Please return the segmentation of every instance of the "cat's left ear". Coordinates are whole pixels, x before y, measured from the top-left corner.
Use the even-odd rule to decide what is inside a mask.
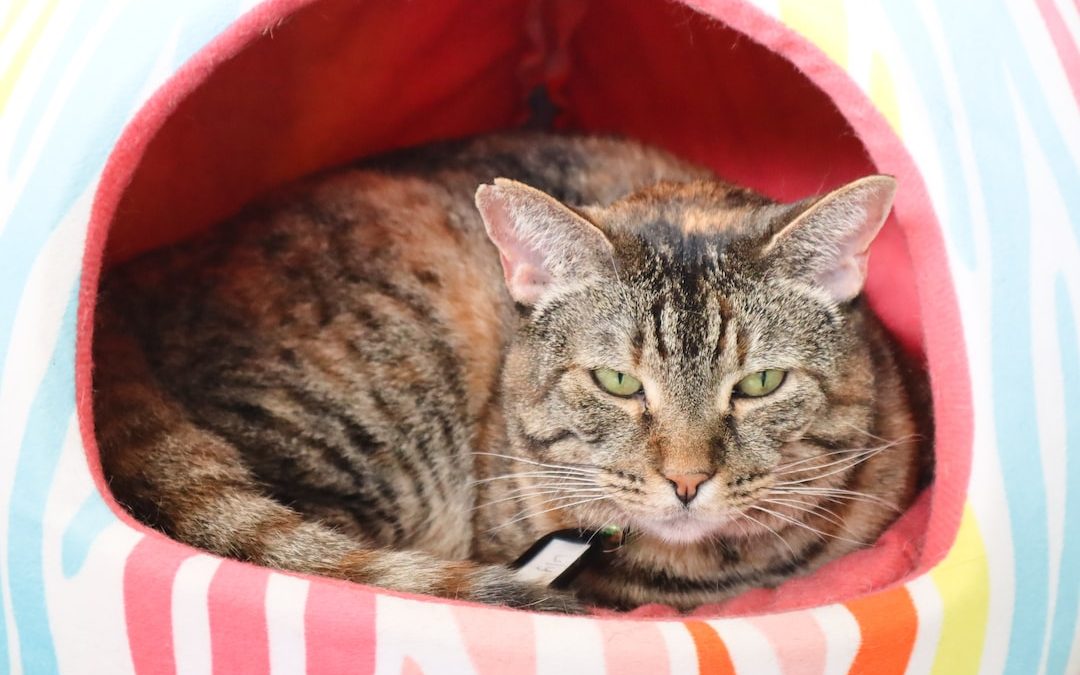
[[[810,281],[822,287],[837,302],[845,302],[858,295],[865,283],[869,247],[883,225],[891,209],[897,186],[896,180],[892,176],[874,175],[857,180],[827,194],[813,202],[773,236],[762,249],[763,256],[780,265],[781,271]]]
[[[476,194],[476,203],[490,238],[499,250],[508,290],[517,302],[527,305],[536,304],[545,293],[598,276],[611,265],[612,245],[604,234],[584,217],[544,192],[512,180],[496,178],[493,185],[481,185]]]

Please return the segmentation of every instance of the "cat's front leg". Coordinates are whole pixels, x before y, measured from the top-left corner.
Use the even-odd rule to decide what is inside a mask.
[[[336,533],[323,530],[309,533],[311,548],[304,547],[317,555],[295,555],[301,547],[294,546],[288,559],[282,562],[283,568],[335,577],[395,591],[536,611],[580,614],[586,612],[585,606],[569,591],[556,589],[520,578],[515,571],[505,566],[467,561],[444,560],[423,552],[359,547],[355,544],[343,549]],[[265,561],[273,565],[278,561],[270,559]]]

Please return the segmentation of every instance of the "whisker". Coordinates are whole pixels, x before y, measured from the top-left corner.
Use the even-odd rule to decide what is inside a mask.
[[[795,485],[814,481],[847,471],[862,463],[870,459],[891,446],[882,446],[871,451],[867,451],[853,459],[849,458],[850,463],[846,466],[842,466],[829,472],[793,481],[789,481],[777,483],[775,485]]]
[[[764,512],[782,520],[794,526],[800,527],[821,537],[831,538],[862,546],[861,542],[836,535],[824,532],[803,522],[767,508],[755,505],[750,508]]]
[[[921,438],[919,434],[908,434],[895,439],[889,440],[859,429],[849,423],[845,423],[853,429],[875,440],[882,441],[884,445],[873,448],[865,448],[865,447],[836,450],[818,454],[785,464],[779,465],[775,468],[778,470],[785,470],[817,459],[821,459],[837,455],[847,455],[859,453],[869,450],[880,449],[885,449],[902,443]],[[844,461],[844,457],[840,459],[835,461]]]
[[[563,479],[570,482],[594,482],[595,475],[569,473],[565,473],[553,471],[533,471],[529,472],[524,472],[500,475],[472,481],[468,484],[472,486],[497,481],[517,478],[552,479]]]
[[[867,448],[851,448],[838,450],[817,454],[795,461],[777,466],[775,470],[780,470],[785,469],[816,460],[825,458],[836,455],[848,455],[861,452]]]
[[[530,512],[514,518],[507,522],[488,530],[488,533],[494,532],[527,519],[533,518],[555,510],[564,509],[610,498],[607,495],[603,495],[578,501],[568,504],[562,504],[537,512]],[[566,496],[545,501],[540,505],[567,498]],[[568,496],[570,499],[574,496]]]
[[[842,422],[851,429],[872,439],[887,443],[894,443],[905,442],[911,440],[918,440],[923,437],[919,434],[915,433],[906,435],[898,438],[893,441],[874,434],[865,429],[861,429],[849,421]]]
[[[602,471],[597,467],[592,465],[561,463],[547,463],[514,456],[488,452],[475,451],[470,454],[495,457],[553,469],[562,469],[592,473],[596,473]]]
[[[839,488],[804,486],[797,487],[785,487],[778,489],[772,488],[769,492],[780,494],[800,494],[815,495],[827,498],[838,499],[852,499],[876,503],[898,513],[903,512],[894,505],[875,495],[856,491]]]
[[[766,498],[761,501],[766,503],[782,505],[813,515],[823,518],[843,529],[847,529],[845,523],[833,512],[821,505],[817,504],[810,504],[793,499],[771,498]],[[818,510],[824,512],[819,514]]]
[[[735,515],[737,515],[750,520],[774,535],[785,545],[793,557],[797,557],[795,551],[782,535],[773,528],[747,513],[743,512],[740,512]]]
[[[560,488],[556,488],[508,496],[486,502],[473,507],[473,511],[509,501],[517,501],[545,495],[556,494],[562,494],[568,497],[589,494],[603,493],[603,488],[584,488],[570,491]]]
[[[516,492],[525,492],[536,489],[561,489],[571,491],[584,489],[597,488],[609,488],[610,486],[592,482],[585,484],[569,484],[562,482],[542,482],[522,486],[499,493],[502,494],[512,494]]]
[[[827,463],[804,468],[788,468],[782,471],[773,471],[774,475],[783,475],[791,473],[796,473],[826,468],[841,463],[851,461],[859,456],[863,454],[877,452],[880,448],[867,448],[853,449],[845,452],[849,455],[839,459],[833,460]],[[823,454],[803,461],[824,458]]]

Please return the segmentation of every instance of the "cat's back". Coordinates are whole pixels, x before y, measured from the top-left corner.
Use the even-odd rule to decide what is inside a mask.
[[[512,308],[503,283],[497,253],[488,239],[472,199],[478,186],[500,177],[524,182],[569,204],[606,204],[657,180],[683,180],[702,176],[702,171],[657,150],[624,140],[518,132],[484,136],[399,151],[309,177],[262,198],[225,223],[191,240],[147,255],[112,272],[103,287],[101,303],[112,316],[121,315],[139,335],[153,363],[165,380],[200,389],[207,383],[199,374],[209,363],[230,370],[248,362],[262,369],[272,362],[291,362],[295,345],[316,341],[327,348],[350,333],[356,342],[377,334],[382,342],[409,340],[417,330],[445,342],[472,393],[473,406],[487,398]]]
[[[185,493],[192,493],[190,467],[202,463],[222,467],[237,464],[273,498],[349,533],[373,522],[368,534],[387,544],[422,548],[450,558],[465,556],[471,495],[466,486],[478,424],[496,391],[502,349],[515,315],[505,288],[497,251],[488,240],[472,199],[479,185],[501,177],[525,182],[571,204],[605,204],[651,182],[699,177],[701,172],[655,150],[618,140],[531,134],[503,134],[400,151],[313,176],[271,194],[190,241],[144,255],[109,272],[102,287],[95,338],[95,410],[103,464],[118,497],[141,518],[170,532],[169,520],[179,510],[199,511]],[[162,507],[162,494],[176,493],[184,506]],[[217,447],[213,461],[193,455]]]

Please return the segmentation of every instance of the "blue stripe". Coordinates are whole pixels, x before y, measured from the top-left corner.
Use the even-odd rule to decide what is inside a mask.
[[[1045,528],[1039,527],[1038,537],[1027,537],[1032,523],[1046,523],[1045,488],[1040,467],[1039,480],[1033,484],[1027,476],[1014,474],[1003,463],[1012,506],[1015,495],[1025,495],[1032,508],[1027,515],[1019,513],[1014,519],[1014,543],[1017,561],[1016,578],[1025,580],[1026,589],[1016,585],[1017,610],[1013,617],[1007,673],[1029,673],[1042,659],[1045,640],[1047,604],[1038,596],[1029,599],[1023,592],[1044,584],[1027,583],[1026,575],[1049,575],[1049,551]],[[1030,123],[1040,149],[1052,171],[1055,191],[1062,197],[1074,233],[1080,225],[1080,174],[1065,149],[1065,141],[1054,119],[1028,56],[1010,18],[1003,8],[990,8],[980,3],[977,9],[994,22],[987,34],[1005,38],[993,40],[993,49],[1004,56],[1017,99]],[[1005,247],[995,249],[995,267],[1006,267],[1015,298],[1023,303],[1015,317],[1029,317],[1026,301],[1029,281],[1026,263],[1021,269],[1013,266],[1019,255],[1028,263],[1027,252],[1013,247],[1008,241],[1023,220],[1001,222],[993,234],[1005,243]],[[1009,464],[1014,468],[1027,462],[1036,463],[1021,449],[1037,446],[1018,444],[1002,434],[999,454],[1012,457]],[[1032,412],[1011,420],[998,418],[999,428],[1007,430],[1010,423],[1023,424],[1033,431],[1037,420]],[[1080,534],[1075,517],[1065,528],[1063,546],[1072,551]],[[1010,393],[1014,406],[1030,407],[1034,399],[1029,391],[1015,390]],[[1060,577],[1056,605],[1069,604],[1066,613],[1075,617],[1077,597],[1064,598]],[[1014,347],[1026,350],[1002,354],[1002,360],[1015,362],[1023,372],[1026,359],[1012,358],[1017,354],[1028,354],[1031,346],[1027,344]],[[1080,407],[1065,407],[1069,425],[1076,425]],[[1000,186],[1004,190],[1026,193],[1026,181]],[[1080,487],[1080,481],[1073,477],[1065,488],[1075,499]],[[1001,156],[998,161],[1017,162],[1018,154]],[[981,103],[980,116],[986,112],[986,99],[976,98]],[[1026,530],[1021,540],[1016,537],[1017,527]],[[964,19],[958,19],[956,28],[962,27]],[[1006,381],[995,383],[995,391]],[[1031,390],[1039,384],[1031,382]],[[1077,570],[1068,570],[1069,577]]]
[[[931,134],[942,169],[943,188],[940,192],[945,201],[941,225],[950,244],[950,250],[957,252],[962,262],[969,268],[975,264],[973,225],[970,218],[970,195],[965,181],[959,141],[948,106],[947,88],[941,73],[943,68],[935,55],[930,36],[912,2],[890,2],[886,0],[882,4],[896,33],[907,60],[915,72],[919,90],[926,102]],[[963,102],[968,115],[976,107],[971,100],[965,98]]]
[[[14,143],[8,161],[9,174],[14,176],[18,164],[22,161],[30,141],[45,115],[45,111],[56,92],[56,88],[65,71],[74,62],[74,54],[81,46],[93,22],[101,13],[104,3],[99,0],[85,0],[80,3],[75,16],[65,35],[57,43],[56,49],[51,53],[49,65],[41,76],[22,123],[15,134]],[[89,76],[84,72],[83,77]]]
[[[1047,581],[1049,573],[1047,511],[1040,455],[1030,450],[1038,447],[1032,393],[1034,385],[1025,354],[1030,354],[1028,269],[1030,226],[1030,213],[1013,106],[1007,88],[1010,81],[1050,166],[1074,227],[1080,220],[1080,176],[1065,151],[1064,140],[1053,119],[1021,41],[1002,5],[993,3],[939,3],[939,8],[965,101],[990,224],[992,263],[995,273],[992,285],[992,352],[995,422],[1013,535],[1016,589],[1006,672],[1029,673],[1041,660],[1049,597]],[[937,64],[929,63],[924,34],[900,36],[917,66],[920,84],[937,83]],[[892,6],[892,17],[898,28],[916,23],[909,7]],[[1079,536],[1075,527],[1066,530],[1068,538]],[[1074,495],[1080,484],[1069,485]]]
[[[22,124],[15,135],[15,140],[8,162],[9,170],[12,174],[25,155],[27,147],[55,92],[55,88],[66,70],[73,62],[75,53],[82,45],[95,21],[99,19],[106,4],[100,0],[86,0],[80,4],[65,39],[60,40],[49,65],[42,77]],[[185,61],[228,25],[235,16],[237,10],[223,6],[218,0],[201,0],[197,3],[190,0],[172,8],[162,7],[155,10],[157,17],[152,20],[162,23],[161,28],[165,34],[175,28],[177,19],[163,15],[162,9],[183,10],[187,12],[177,44],[176,64]],[[162,38],[152,45],[153,49],[144,51],[143,66],[151,66],[166,39]],[[95,70],[91,63],[80,76],[84,81],[111,75],[108,71]],[[129,55],[134,56],[140,45],[131,45]],[[140,76],[127,80],[141,86]],[[85,132],[85,128],[75,125],[76,131]],[[140,21],[147,21],[145,15]]]
[[[166,20],[152,21],[152,16],[144,15],[146,5],[158,3],[131,3],[126,8],[143,8],[142,12],[128,11],[112,26],[82,77],[74,88],[32,174],[0,238],[0,354],[6,354],[9,348],[12,321],[31,266],[51,232],[74,201],[101,169],[106,154],[116,140],[127,112],[133,108],[142,82],[146,79],[151,64],[149,59],[135,59],[133,55],[152,54],[161,41]]]
[[[1047,663],[1047,673],[1064,673],[1072,644],[1077,638],[1077,612],[1080,607],[1080,497],[1080,339],[1075,330],[1076,317],[1073,312],[1070,295],[1062,277],[1058,277],[1056,293],[1056,310],[1061,356],[1062,376],[1064,383],[1064,409],[1066,413],[1066,471],[1064,540],[1061,557],[1058,595],[1053,618]]]
[[[1046,494],[1032,391],[1036,384],[1030,364],[1031,349],[1029,268],[1030,246],[1030,210],[1019,135],[1002,56],[1015,46],[1017,38],[1003,15],[1004,8],[995,3],[952,2],[938,5],[964,99],[972,110],[969,117],[976,161],[986,205],[992,256],[991,303],[991,372],[997,448],[1005,487],[1013,545],[1015,591],[1006,673],[1028,674],[1039,666],[1047,619],[1049,566]]]
[[[227,28],[238,15],[238,11],[236,7],[229,6],[219,0],[190,0],[187,4],[189,8],[189,13],[185,19],[187,22],[183,27],[177,41],[177,63],[186,61],[208,42]]]
[[[1005,69],[1002,59],[1003,43],[1017,39],[999,17],[1002,10],[996,3],[946,2],[937,3],[968,117],[991,236],[992,266],[992,329],[990,334],[995,422],[998,449],[1005,485],[1015,561],[1015,601],[1007,668],[1011,672],[1029,672],[1038,665],[1048,601],[1047,510],[1031,392],[1033,385],[1029,358],[1031,347],[1028,318],[1029,211],[1017,129],[1006,87]],[[929,104],[945,105],[944,86],[927,31],[908,3],[884,3]],[[933,125],[947,174],[960,175],[958,152],[950,122],[942,112]],[[960,219],[946,234],[950,243],[960,241],[962,249],[970,247],[971,213],[949,212]],[[947,178],[946,192],[956,189],[957,180]]]
[[[51,232],[64,214],[100,171],[151,72],[155,56],[168,36],[181,21],[181,16],[168,13],[196,9],[185,3],[139,3],[127,3],[124,11],[111,26],[72,92],[12,214],[6,228],[0,236],[0,354],[5,354],[9,347],[12,321],[31,266]]]
[[[85,500],[66,528],[62,537],[61,552],[62,572],[67,579],[79,573],[87,557],[91,546],[104,529],[118,521],[95,489]]]
[[[100,171],[149,76],[155,60],[169,34],[182,24],[183,14],[201,15],[198,28],[208,33],[185,29],[179,42],[178,60],[187,58],[231,18],[232,11],[210,11],[212,0],[197,3],[128,3],[111,26],[67,98],[55,126],[0,237],[0,356],[10,349],[12,323],[31,266],[62,217]],[[73,362],[75,300],[72,296],[55,356],[35,400],[18,460],[11,505],[7,508],[11,522],[7,547],[9,559],[8,585],[18,631],[23,670],[35,673],[56,671],[56,661],[49,625],[41,563],[41,541],[45,499],[54,476],[55,462],[65,425],[74,411]],[[48,71],[53,80],[44,82],[39,97],[49,92],[71,53],[65,46]],[[0,675],[8,673],[8,630],[0,623]],[[39,112],[48,97],[35,99],[31,107]],[[84,13],[80,11],[76,28],[86,29]],[[25,145],[19,145],[19,159],[25,155]]]
[[[1065,154],[1063,144],[1017,34],[1002,5],[993,3],[956,2],[938,4],[971,126],[978,169],[987,206],[995,275],[992,286],[992,354],[996,425],[1015,549],[1017,589],[1007,668],[1009,672],[1025,672],[1039,663],[1048,599],[1048,566],[1045,492],[1038,454],[1022,450],[1037,447],[1031,376],[1021,355],[1031,353],[1030,335],[1023,319],[1028,316],[1028,258],[1029,210],[1018,138],[1006,81],[1013,82],[1041,146],[1053,168],[1074,224],[1078,220],[1076,170]],[[925,29],[906,3],[885,3],[929,101],[945,103],[944,90]],[[942,141],[942,130],[952,136],[944,114],[934,121],[939,149],[944,149],[946,166],[956,168],[955,143]],[[969,228],[954,228],[948,232],[951,244],[956,234]]]
[[[22,667],[26,673],[56,673],[57,667],[46,603],[43,567],[43,514],[67,430],[75,410],[74,371],[74,354],[77,293],[73,291],[70,295],[54,353],[30,410],[25,434],[16,463],[12,499],[14,506],[9,513],[8,562],[12,581],[10,591],[19,638]]]

